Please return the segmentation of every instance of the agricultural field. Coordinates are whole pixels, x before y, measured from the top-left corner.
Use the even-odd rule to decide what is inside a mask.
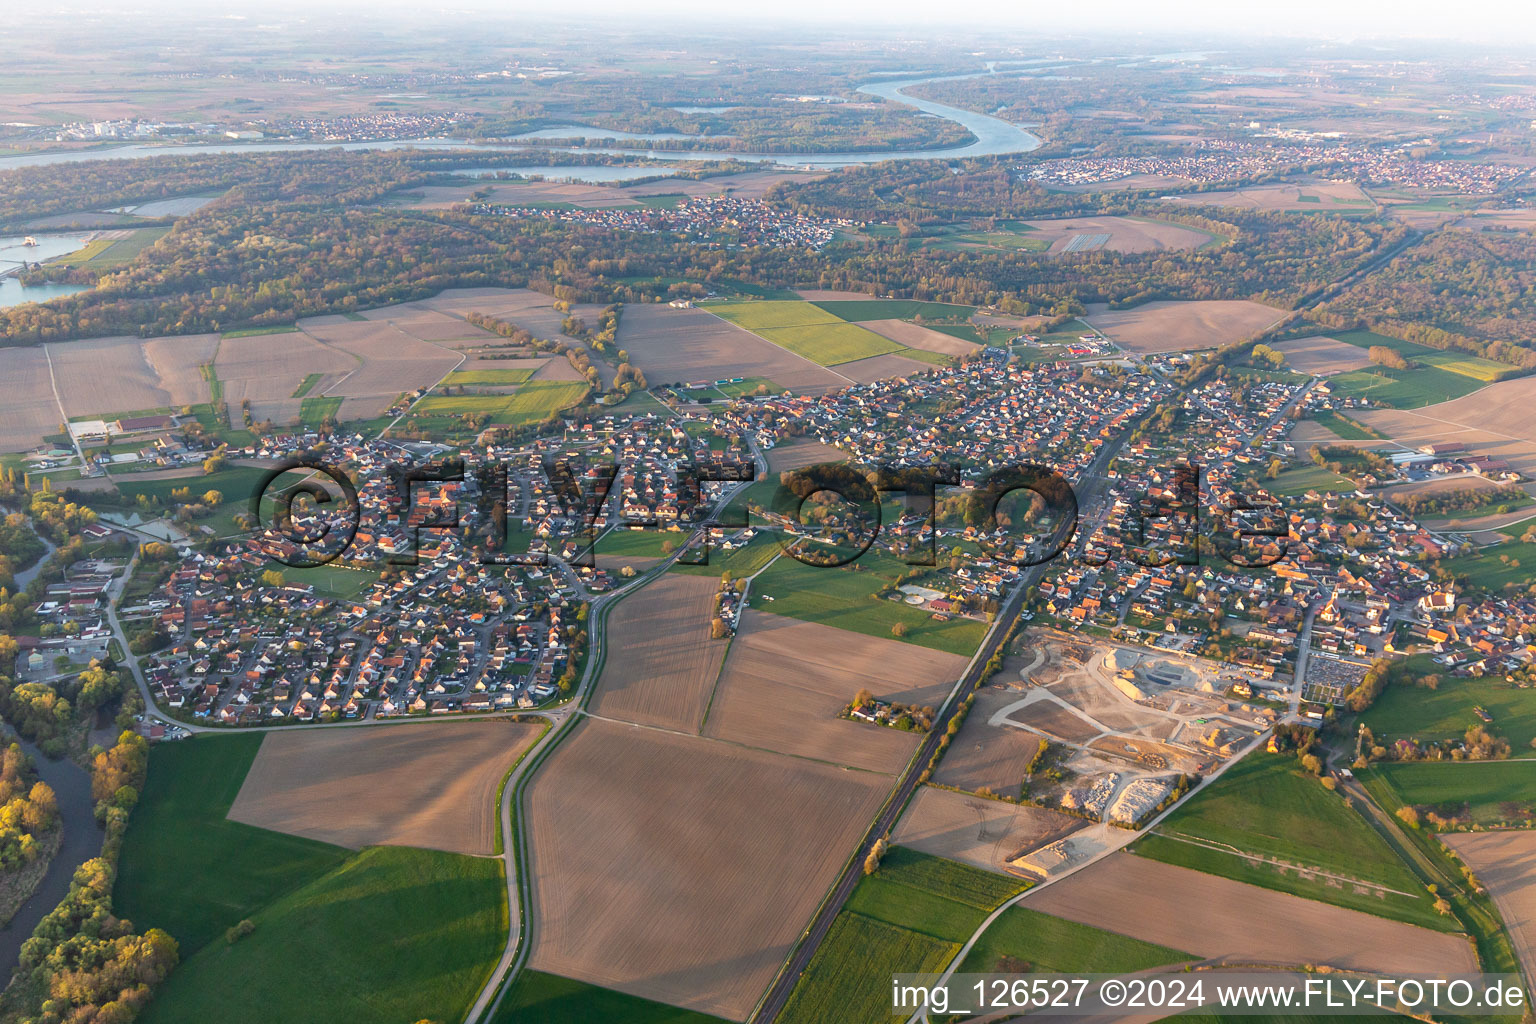
[[[214,335],[200,335],[171,339],[105,338],[50,344],[47,349],[58,391],[69,418],[92,417],[108,418],[128,412],[198,404],[209,401],[209,387],[197,367],[211,360],[219,339]]]
[[[1345,214],[1373,212],[1376,204],[1356,183],[1342,181],[1312,181],[1308,182],[1269,184],[1234,190],[1201,192],[1185,195],[1165,197],[1165,201],[1198,206],[1220,205],[1267,211],[1304,212]]]
[[[1358,441],[1385,440],[1378,432],[1355,419],[1350,415],[1333,411],[1324,411],[1315,414],[1311,420],[1341,440]]]
[[[888,851],[876,874],[862,878],[809,963],[779,1020],[791,1024],[841,1024],[848,1021],[870,1022],[900,1019],[889,1014],[891,974],[940,971],[990,911],[1025,888],[1025,884],[897,846]]]
[[[1381,763],[1371,770],[1384,779],[1399,803],[1438,810],[1447,816],[1466,814],[1474,825],[1487,827],[1530,820],[1526,817],[1536,804],[1536,760],[1522,761],[1413,762]]]
[[[1272,347],[1284,355],[1286,366],[1298,372],[1319,376],[1325,376],[1362,369],[1370,365],[1370,360],[1364,349],[1329,336],[1320,335],[1293,339],[1274,343]]]
[[[1536,975],[1536,881],[1532,878],[1531,865],[1536,857],[1536,831],[1499,831],[1483,833],[1446,835],[1442,839],[1472,871],[1489,892],[1509,935],[1515,951],[1528,977]]]
[[[23,452],[36,447],[43,437],[58,432],[65,417],[61,415],[50,378],[46,353],[42,348],[0,347],[0,376],[7,384],[7,399],[0,403],[0,452]]]
[[[922,734],[837,717],[861,688],[868,688],[878,698],[919,706],[939,706],[964,669],[965,658],[935,651],[915,651],[894,640],[851,634],[836,628],[748,610],[732,643],[709,704],[702,734],[723,740],[877,772],[896,773],[908,762]],[[893,675],[889,667],[900,663],[901,673]]]
[[[862,326],[905,347],[944,355],[961,356],[976,353],[976,345],[956,336],[903,320],[890,319],[866,321]]]
[[[147,1023],[213,1020],[235,1024],[324,1024],[347,1019],[393,1020],[462,1019],[500,956],[507,930],[505,887],[500,860],[394,847],[371,847],[250,915],[255,930],[237,942],[214,941],[184,960],[157,991],[143,1018]],[[230,999],[231,978],[272,979],[271,983],[249,985],[238,999]],[[301,972],[303,984],[280,981]]]
[[[1359,420],[1396,441],[1412,447],[1432,441],[1464,443],[1469,452],[1505,459],[1528,476],[1536,472],[1536,376],[1519,378],[1483,385],[1471,379],[1447,373],[1446,377],[1466,382],[1476,390],[1476,394],[1424,408],[1416,412],[1392,410],[1368,410],[1355,413]]]
[[[1439,975],[1477,969],[1473,946],[1464,936],[1430,930],[1165,863],[1120,851],[1028,896],[1027,908],[1173,949],[1182,948],[1199,958],[1222,957],[1269,964],[1324,964],[1347,969],[1387,973]]]
[[[624,311],[618,334],[618,344],[629,352],[632,363],[643,371],[651,385],[738,377],[767,379],[798,394],[819,394],[847,385],[845,379],[813,362],[769,343],[759,336],[698,308],[678,309],[663,305],[629,305]]]
[[[772,343],[823,366],[833,367],[903,350],[905,346],[858,325],[839,321],[831,322],[755,328],[754,332]]]
[[[1035,220],[1021,222],[1030,232],[1025,238],[1042,245],[1051,255],[1105,250],[1127,253],[1194,249],[1211,241],[1213,237],[1205,232],[1179,224],[1143,218],[1112,216],[1108,217]]]
[[[429,395],[416,404],[412,411],[412,417],[453,417],[482,414],[489,415],[491,425],[519,425],[539,422],[584,400],[590,389],[585,383],[531,381],[521,385],[511,394]]]
[[[513,367],[483,368],[478,367],[467,370],[456,370],[450,373],[443,383],[444,387],[459,386],[505,386],[522,384],[529,380],[537,367]]]
[[[1394,409],[1416,409],[1461,398],[1484,386],[1478,379],[1428,366],[1403,370],[1374,366],[1368,369],[1337,374],[1329,379],[1329,386],[1334,394],[1346,397],[1362,398]],[[1369,423],[1368,414],[1362,414],[1362,421]]]
[[[765,612],[831,626],[871,636],[889,638],[895,625],[905,626],[904,642],[968,657],[977,649],[987,627],[980,620],[958,617],[940,622],[927,612],[898,601],[878,599],[877,590],[911,568],[891,557],[868,551],[851,565],[834,568],[808,566],[788,557],[779,559],[757,576],[753,590],[754,607]]]
[[[490,1019],[490,1024],[547,1024],[552,1021],[621,1021],[625,1024],[726,1024],[722,1019],[648,1000],[551,974],[525,969],[517,974],[496,1012]]]
[[[1020,798],[1024,775],[1041,742],[1039,735],[1005,722],[994,726],[990,721],[997,712],[1021,699],[1020,691],[1002,682],[995,681],[976,692],[973,705],[940,762],[934,778],[937,783],[971,792],[986,788],[1001,796]],[[1011,657],[1005,660],[1000,678],[1018,680],[1019,658]]]
[[[131,263],[142,251],[152,245],[169,232],[170,228],[162,225],[111,232],[112,238],[101,240],[106,243],[94,242],[79,254],[62,258],[63,262],[88,264],[100,268],[119,268]],[[143,216],[160,216],[157,214],[139,214]]]
[[[669,573],[644,588],[643,593],[620,602],[607,621],[612,652],[593,691],[590,707],[593,713],[639,724],[695,732],[702,720],[728,646],[726,640],[710,638],[710,623],[714,615],[718,576],[713,578]]]
[[[300,413],[303,399],[292,397],[298,386],[312,374],[323,375],[320,384],[312,386],[309,394],[322,395],[342,376],[358,368],[356,359],[337,349],[321,343],[306,333],[294,331],[241,337],[225,337],[218,345],[213,371],[222,385],[224,401],[228,404],[232,423],[239,425],[243,402],[249,401],[253,418],[258,422],[270,419],[276,424],[294,423]]]
[[[1005,872],[1008,862],[1037,847],[1053,841],[1083,826],[1082,820],[1037,807],[924,786],[919,788],[893,834],[892,842],[929,854],[990,871]]]
[[[744,1019],[768,985],[885,796],[889,778],[658,730],[584,718],[543,764],[523,799],[531,852],[533,943],[530,967],[649,999],[737,1020]]]
[[[1432,898],[1379,834],[1337,795],[1294,767],[1294,758],[1257,751],[1230,767],[1219,779],[1185,802],[1134,847],[1142,856],[1313,899],[1429,927],[1454,928],[1454,921],[1435,912]]]
[[[911,333],[908,329],[919,330],[923,344],[910,347],[894,337],[891,327],[881,333],[841,319],[824,309],[848,304],[780,301],[711,304],[707,310],[787,350],[823,366],[836,368],[835,372],[850,381],[871,382],[924,370],[924,363],[942,363],[949,346],[931,335],[940,334],[908,324],[893,329],[900,333]],[[900,308],[892,301],[859,301],[852,304],[858,313],[873,308],[888,311]],[[886,322],[900,319],[885,317]]]
[[[967,323],[975,307],[946,303],[901,299],[879,299],[861,297],[856,299],[818,300],[812,304],[835,317],[850,322],[881,322],[893,320],[909,322],[918,319],[929,322]]]
[[[1002,971],[1131,973],[1154,967],[1201,959],[1193,954],[1033,910],[1036,899],[1032,897],[1009,908],[985,931],[960,966],[960,971],[981,973]]]
[[[336,868],[349,854],[345,849],[232,821],[226,817],[263,742],[260,733],[197,738],[152,747],[147,782],[134,812],[124,841],[114,892],[114,910],[141,928],[161,927],[177,939],[184,960],[235,924],[288,893]]]
[[[1094,307],[1084,320],[1123,348],[1136,354],[1147,354],[1208,349],[1239,341],[1271,325],[1283,317],[1283,311],[1257,302],[1238,300],[1203,300],[1199,301],[1152,301],[1130,309],[1113,311]]]
[[[393,404],[400,395],[432,386],[463,361],[463,355],[436,344],[418,339],[390,323],[371,321],[359,323],[323,324],[307,321],[300,325],[306,333],[332,349],[345,353],[356,361],[356,368],[323,390],[325,397],[342,397],[341,418],[348,420],[369,419],[380,415]]]
[[[413,846],[483,857],[494,852],[497,821],[495,794],[503,776],[543,731],[542,725],[498,720],[416,723],[372,728],[282,731],[267,734],[228,815],[230,820],[353,849],[377,845]]]

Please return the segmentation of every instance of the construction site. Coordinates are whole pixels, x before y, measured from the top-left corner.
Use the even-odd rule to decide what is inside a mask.
[[[1018,651],[976,696],[976,701],[933,780],[939,785],[1018,802],[1060,817],[1055,828],[1015,831],[985,822],[985,855],[960,858],[1026,877],[1045,878],[1121,844],[1172,795],[1183,777],[1208,775],[1268,728],[1278,716],[1275,708],[1230,697],[1220,665],[1191,657],[1153,653],[1106,643],[1062,640],[1053,635],[1026,634]],[[909,835],[921,832],[921,819],[936,810],[930,801],[914,808],[904,826]],[[946,822],[957,838],[962,814]],[[1008,843],[1031,837],[1035,843]]]

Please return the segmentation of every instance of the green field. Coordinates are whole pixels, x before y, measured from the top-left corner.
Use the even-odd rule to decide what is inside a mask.
[[[300,420],[303,426],[318,427],[328,418],[336,421],[343,401],[341,397],[312,396],[301,399]]]
[[[920,317],[927,321],[941,321],[964,322],[974,311],[974,307],[954,304],[901,299],[870,299],[866,300],[844,300],[817,302],[814,305],[840,319],[851,322],[895,319],[910,320]]]
[[[238,338],[288,333],[294,333],[298,331],[298,327],[294,325],[280,325],[276,326],[261,326],[222,332],[222,338]]]
[[[1435,351],[1431,353],[1419,355],[1413,357],[1417,362],[1474,379],[1481,382],[1488,383],[1495,381],[1502,374],[1507,373],[1515,368],[1511,365],[1464,353]]]
[[[167,226],[136,228],[128,237],[114,240],[101,239],[94,241],[78,252],[64,258],[65,262],[87,263],[97,267],[113,267],[125,265],[133,260],[138,254],[172,230]]]
[[[1412,409],[1448,401],[1467,395],[1483,386],[1483,382],[1471,377],[1428,366],[1404,370],[1376,366],[1366,369],[1342,373],[1329,378],[1328,385],[1335,395],[1364,398],[1393,408]]]
[[[696,565],[681,561],[674,564],[671,570],[690,574],[718,576],[728,570],[735,579],[751,576],[763,567],[780,551],[776,536],[761,532],[745,545],[730,551],[724,551],[717,547],[710,550],[707,565]],[[685,558],[690,559],[701,557],[701,553],[691,551]]]
[[[1026,887],[1021,882],[896,846],[887,853],[876,875],[863,877],[807,967],[778,1021],[793,1024],[842,1024],[849,1021],[868,1022],[894,1019],[890,1012],[890,976],[895,973],[920,973],[940,970],[974,932],[989,911]]]
[[[114,476],[113,480],[121,494],[134,501],[141,493],[161,502],[168,501],[171,491],[189,487],[193,499],[197,500],[209,490],[217,490],[222,494],[225,502],[248,503],[268,471],[260,467],[246,466],[229,466],[212,474],[198,474],[177,478],[143,480],[128,476]]]
[[[282,572],[285,582],[300,585],[314,586],[317,595],[345,598],[354,598],[367,589],[379,579],[379,572],[350,568],[333,563],[305,568],[292,568],[274,564],[273,568]]]
[[[1023,970],[1015,965],[1021,961],[1031,966],[1027,969],[1040,972],[1134,972],[1152,967],[1201,959],[1193,955],[1034,911],[1020,904],[1009,908],[984,932],[959,968],[966,973],[987,973],[1004,969],[1010,972]]]
[[[1406,371],[1407,375],[1400,380],[1400,386],[1412,383],[1419,388],[1436,393],[1446,385],[1441,375],[1449,374],[1482,384],[1492,382],[1501,374],[1516,369],[1511,365],[1460,352],[1440,350],[1366,330],[1329,334],[1334,339],[1362,348],[1377,346],[1388,347],[1420,365],[1429,376],[1420,378],[1417,370]],[[1368,375],[1385,368],[1376,367],[1330,378],[1330,385],[1347,378],[1351,380],[1351,387],[1355,386],[1353,379],[1363,374]],[[1405,386],[1389,392],[1385,389],[1374,397],[1408,391]],[[1466,386],[1465,393],[1475,390],[1475,386]],[[1400,376],[1404,371],[1393,371],[1393,376]]]
[[[1387,347],[1409,358],[1415,358],[1424,354],[1434,353],[1439,351],[1416,343],[1366,330],[1357,330],[1337,333],[1329,333],[1327,336],[1341,342],[1365,349],[1375,346]]]
[[[255,931],[232,945],[217,940],[183,962],[158,990],[143,1019],[148,1022],[219,1021],[223,1024],[326,1024],[346,1020],[393,1021],[461,1021],[501,953],[507,928],[503,870],[499,860],[402,847],[369,847],[249,916]],[[217,878],[207,880],[213,889],[188,886],[188,895],[207,896],[222,884]],[[237,999],[230,988],[234,979],[242,979]]]
[[[1260,480],[1265,488],[1279,495],[1298,496],[1305,494],[1309,490],[1315,490],[1321,493],[1333,493],[1352,494],[1357,486],[1351,481],[1323,467],[1309,463],[1298,467],[1282,471],[1274,480]]]
[[[725,1024],[721,1019],[689,1010],[674,1007],[566,978],[525,969],[517,975],[494,1016],[490,1017],[490,1024],[548,1024],[559,1021],[582,1022],[622,1022],[626,1024]]]
[[[843,322],[755,329],[755,333],[777,345],[825,366],[832,366],[893,352],[906,353],[906,346],[857,325]]]
[[[425,417],[458,416],[482,413],[489,415],[492,423],[514,425],[538,422],[553,414],[577,404],[585,398],[590,388],[583,382],[531,381],[520,385],[512,395],[469,395],[459,396],[429,395],[416,405],[412,414]]]
[[[843,322],[839,317],[809,302],[797,301],[760,301],[712,304],[707,307],[710,312],[748,330],[756,331],[760,329],[823,324],[835,324]]]
[[[1348,440],[1382,440],[1386,439],[1380,432],[1344,414],[1333,411],[1323,411],[1314,414],[1311,418],[1341,438]]]
[[[336,868],[350,853],[342,848],[230,821],[225,817],[261,744],[262,735],[246,733],[199,738],[152,747],[147,781],[124,840],[114,894],[114,910],[140,928],[161,927],[178,939],[184,961],[231,926],[282,896]]]
[[[1406,737],[1428,740],[1460,738],[1471,725],[1484,725],[1472,709],[1480,705],[1494,718],[1489,730],[1508,739],[1517,757],[1522,755],[1536,736],[1536,692],[1520,689],[1498,676],[1458,679],[1430,661],[1427,655],[1415,655],[1408,662],[1412,675],[1439,674],[1441,682],[1435,691],[1394,680],[1359,718],[1384,740]]]
[[[868,1024],[905,1019],[891,1012],[891,976],[896,973],[937,973],[957,952],[961,943],[944,941],[845,910],[839,914],[802,974],[776,1024]]]
[[[1513,804],[1526,809],[1536,800],[1536,760],[1517,761],[1380,763],[1371,770],[1386,780],[1399,802],[1423,807],[1446,807],[1456,814],[1465,803],[1474,824],[1485,826],[1518,820],[1521,816],[1502,805]]]
[[[680,547],[689,538],[686,532],[647,528],[642,529],[618,528],[601,535],[596,543],[596,555],[601,556],[662,558],[670,551],[663,551],[664,545],[670,544],[673,548]]]
[[[324,375],[319,373],[312,373],[307,375],[294,391],[291,397],[295,397],[302,398],[308,395],[315,385],[322,379]]]
[[[529,368],[487,368],[485,369],[455,370],[443,381],[443,386],[474,385],[484,385],[488,386],[521,384],[527,382],[532,376],[534,371]]]
[[[1491,590],[1501,589],[1510,583],[1522,588],[1530,585],[1536,565],[1536,545],[1514,540],[1481,549],[1476,553],[1443,561],[1441,566],[1457,577],[1465,577],[1470,585]],[[1503,557],[1510,560],[1508,564],[1502,561]]]
[[[1134,844],[1138,854],[1264,887],[1433,928],[1454,930],[1455,920],[1439,915],[1421,884],[1369,823],[1317,780],[1297,770],[1295,757],[1256,751],[1230,767],[1220,778],[1179,807],[1150,835]],[[1396,891],[1369,890],[1361,894],[1347,881],[1304,878],[1295,870],[1282,871],[1275,864],[1252,860],[1239,854],[1247,853],[1380,886]],[[1180,836],[1205,841],[1225,849],[1214,849],[1175,838]]]
[[[943,622],[934,620],[929,613],[897,601],[886,600],[875,596],[881,587],[912,568],[894,558],[869,551],[849,566],[830,568],[802,564],[789,556],[781,558],[759,575],[754,585],[754,607],[759,610],[889,639],[892,628],[898,621],[907,627],[906,642],[966,656],[973,654],[985,633],[986,625],[973,619],[955,618]]]

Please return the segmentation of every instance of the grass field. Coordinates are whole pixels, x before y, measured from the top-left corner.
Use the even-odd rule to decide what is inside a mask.
[[[1030,965],[1028,970],[1043,972],[1130,972],[1199,958],[1187,953],[1045,914],[1017,905],[1005,911],[983,934],[961,965],[961,971],[981,973],[996,971],[1001,967],[1009,971],[1026,970],[1017,966],[1018,961]]]
[[[890,1019],[890,974],[937,971],[949,960],[991,910],[1024,888],[1022,883],[957,863],[896,846],[887,853],[877,874],[862,878],[802,976],[779,1020],[788,1024],[840,1024],[847,1021],[881,1021]]]
[[[1340,437],[1347,440],[1385,440],[1384,434],[1344,414],[1333,411],[1322,411],[1313,415],[1314,420]]]
[[[1490,730],[1508,739],[1517,757],[1527,750],[1536,734],[1536,695],[1505,682],[1502,677],[1453,679],[1425,655],[1414,655],[1407,665],[1412,675],[1441,674],[1440,686],[1434,690],[1394,681],[1360,717],[1380,738],[1410,737],[1427,740],[1461,737],[1469,726],[1484,724],[1472,709],[1480,705],[1494,718]]]
[[[302,398],[308,395],[315,385],[322,379],[324,375],[319,373],[309,373],[301,382],[290,397],[295,397]]]
[[[300,416],[301,423],[306,426],[319,427],[327,418],[336,419],[343,401],[341,397],[314,396],[303,398],[301,403]]]
[[[919,316],[930,322],[938,321],[965,322],[974,311],[974,307],[946,303],[899,299],[871,300],[847,300],[815,302],[814,305],[840,319],[851,322],[897,319],[912,320]]]
[[[755,333],[775,344],[824,366],[832,366],[893,352],[907,352],[906,347],[858,325],[843,322],[756,329]]]
[[[780,550],[776,537],[768,534],[759,534],[746,545],[731,551],[724,551],[718,548],[711,548],[707,565],[695,565],[682,562],[674,563],[671,571],[716,576],[729,571],[735,579],[753,575],[773,558]],[[692,559],[701,556],[691,551],[685,558]]]
[[[840,913],[806,968],[778,1019],[778,1024],[838,1024],[895,1021],[903,1018],[891,1013],[890,977],[896,973],[937,973],[958,951],[959,943],[940,940],[845,910]]]
[[[1483,386],[1483,381],[1429,366],[1400,370],[1377,366],[1373,368],[1338,374],[1327,381],[1334,394],[1363,398],[1394,408],[1411,409],[1449,401],[1467,395]]]
[[[525,383],[532,377],[533,370],[528,368],[501,368],[499,369],[482,369],[453,371],[443,382],[443,386],[470,385],[513,385]]]
[[[712,304],[707,307],[714,314],[748,330],[757,331],[761,329],[778,328],[819,324],[835,324],[843,322],[839,317],[811,303],[798,301],[770,301]]]
[[[926,612],[897,601],[883,600],[875,596],[880,588],[911,568],[889,556],[867,552],[850,566],[828,568],[806,565],[785,556],[759,575],[754,585],[754,606],[766,612],[829,625],[872,636],[891,638],[894,624],[905,624],[904,641],[964,656],[973,654],[985,633],[985,624],[973,619],[955,618],[940,622]]]
[[[337,867],[348,854],[347,850],[226,820],[226,815],[261,744],[261,734],[242,734],[189,740],[152,747],[147,782],[125,837],[114,894],[115,911],[141,928],[161,927],[178,939],[184,960],[227,929],[283,895]]]
[[[1297,769],[1293,757],[1259,751],[1234,764],[1219,779],[1176,810],[1153,833],[1135,844],[1137,854],[1252,884],[1427,927],[1450,930],[1455,922],[1436,913],[1428,896],[1408,868],[1372,828],[1337,795]],[[1303,877],[1300,871],[1250,859],[1239,853],[1271,858],[1303,869],[1319,870],[1342,876],[1331,883],[1320,876]],[[1376,884],[1406,895],[1359,889],[1347,879]],[[1181,835],[1231,849],[1214,849],[1173,838]]]
[[[552,414],[577,404],[585,398],[589,390],[586,384],[577,382],[531,381],[521,385],[513,395],[475,395],[453,396],[430,395],[417,404],[412,414],[424,417],[458,416],[483,413],[489,415],[492,423],[518,425],[540,421]]]
[[[1515,368],[1511,365],[1464,353],[1433,351],[1429,353],[1414,356],[1415,361],[1482,382],[1491,383],[1501,375]]]
[[[230,1024],[267,1024],[271,1022],[328,1024],[342,1020],[407,1021],[461,1021],[501,952],[507,926],[502,866],[498,860],[401,847],[370,847],[250,916],[255,931],[235,943],[212,942],[176,969],[157,993],[144,1018],[148,1023],[216,1020]],[[231,978],[250,978],[237,999],[231,999]]]
[[[525,969],[514,980],[490,1024],[546,1024],[553,1021],[610,1021],[628,1024],[723,1024],[720,1018],[648,1000],[551,974]]]
[[[1500,805],[1513,804],[1528,808],[1536,798],[1536,761],[1505,761],[1499,762],[1409,762],[1379,764],[1372,770],[1385,779],[1401,803],[1425,807],[1446,807],[1456,814],[1465,803],[1474,824],[1487,826],[1520,818]]]
[[[170,231],[167,226],[137,228],[126,238],[108,241],[100,240],[92,243],[76,256],[83,262],[99,267],[114,267],[128,264],[144,250]],[[102,241],[106,241],[105,246],[97,250]]]
[[[1302,466],[1282,471],[1274,480],[1261,480],[1265,488],[1281,495],[1299,496],[1310,490],[1315,490],[1321,493],[1353,493],[1356,488],[1355,484],[1346,478],[1314,464],[1309,463]]]
[[[151,499],[166,502],[172,491],[188,487],[194,500],[210,490],[218,490],[227,502],[247,503],[267,473],[264,468],[248,466],[230,466],[211,474],[199,474],[178,478],[143,480],[128,476],[113,477],[120,493],[135,501],[140,494],[148,495]]]
[[[1470,585],[1492,590],[1501,589],[1510,583],[1523,588],[1531,583],[1531,572],[1536,566],[1536,545],[1512,540],[1479,550],[1476,554],[1449,559],[1443,562],[1443,567],[1457,577],[1465,577]]]

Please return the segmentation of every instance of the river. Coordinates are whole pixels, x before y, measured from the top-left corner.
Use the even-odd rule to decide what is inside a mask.
[[[47,283],[32,287],[23,286],[15,275],[23,263],[42,262],[80,250],[92,238],[91,233],[77,233],[39,234],[35,239],[36,245],[26,246],[27,236],[0,236],[0,276],[0,297],[0,308],[26,303],[51,299],[85,290],[84,286],[65,284]]]
[[[52,788],[56,796],[63,827],[62,843],[35,892],[20,908],[8,926],[0,931],[0,977],[8,980],[18,960],[22,944],[29,938],[39,922],[61,902],[68,892],[75,870],[82,864],[100,853],[104,833],[95,821],[89,773],[68,759],[49,760],[30,742],[16,738],[8,726],[3,728],[6,743],[15,739],[32,759],[39,778]]]
[[[0,170],[93,160],[140,158],[191,153],[280,152],[333,149],[356,150],[386,150],[412,147],[427,150],[453,150],[469,148],[484,152],[548,152],[551,148],[563,151],[642,156],[670,162],[693,160],[735,160],[829,169],[896,159],[943,160],[1027,152],[1040,146],[1040,140],[1020,126],[992,116],[908,96],[901,90],[928,82],[958,80],[998,73],[991,69],[978,72],[882,81],[861,86],[859,92],[887,99],[963,125],[976,137],[970,144],[939,149],[814,154],[750,153],[704,149],[685,151],[579,147],[539,147],[536,151],[512,142],[496,144],[472,144],[462,139],[427,139],[340,143],[308,142],[198,143],[179,145],[127,145],[103,149],[43,152],[0,158]],[[647,135],[568,125],[525,133],[524,138],[625,138],[633,140],[687,138],[673,133]],[[617,180],[596,175],[611,168],[560,167],[561,176],[572,180]]]

